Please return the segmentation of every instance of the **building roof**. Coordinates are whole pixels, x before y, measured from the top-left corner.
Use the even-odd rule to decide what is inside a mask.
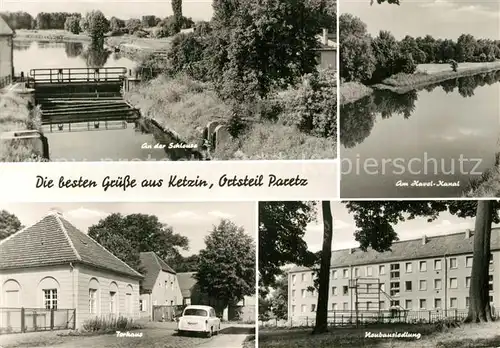
[[[358,265],[365,265],[416,259],[421,259],[447,256],[473,253],[473,243],[474,237],[466,238],[466,232],[462,232],[452,234],[428,237],[426,237],[427,241],[423,245],[423,238],[395,242],[392,246],[392,250],[380,253],[370,248],[365,252],[358,248],[337,250],[332,252],[331,267],[336,268],[353,266]],[[493,251],[500,250],[500,228],[492,228],[490,249]],[[310,268],[302,267],[295,267],[289,272],[298,272],[308,270]]]
[[[152,291],[161,270],[175,275],[177,273],[157,255],[153,252],[141,252],[140,255],[141,266],[145,269],[145,273],[144,278],[141,285],[143,290]]]
[[[177,277],[179,285],[183,298],[190,298],[192,289],[197,282],[197,281],[194,277],[195,272],[186,272],[184,273],[177,273]]]
[[[14,33],[14,32],[3,18],[0,15],[0,36],[9,35],[13,35]]]
[[[143,276],[111,253],[93,239],[76,228],[58,213],[53,212],[43,218],[37,223],[11,235],[0,242],[0,270],[15,269],[59,265],[71,263],[79,263],[127,276],[137,278],[143,278]]]

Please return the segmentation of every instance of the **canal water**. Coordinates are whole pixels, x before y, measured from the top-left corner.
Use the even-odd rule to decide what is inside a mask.
[[[493,167],[498,146],[500,106],[500,71],[491,73],[460,78],[433,85],[421,91],[413,91],[402,95],[390,92],[379,91],[355,103],[342,107],[340,111],[340,130],[342,171],[341,197],[346,198],[372,197],[376,198],[435,197],[460,197],[472,180],[477,180],[481,173]]]
[[[72,124],[70,132],[68,124],[63,125],[63,129],[59,130],[57,126],[53,126],[52,131],[49,126],[44,126],[43,130],[48,140],[51,161],[132,161],[148,160],[153,161],[168,160],[165,150],[160,148],[154,148],[156,143],[152,135],[136,130],[134,124],[128,124],[124,126],[122,122],[110,122],[107,128],[102,121],[98,129],[92,124]],[[39,41],[15,41],[14,48],[14,65],[17,76],[21,71],[28,75],[30,69],[43,68],[124,67],[131,70],[136,66],[135,62],[119,54],[106,51],[97,51],[90,49],[88,45],[74,42],[59,43]]]

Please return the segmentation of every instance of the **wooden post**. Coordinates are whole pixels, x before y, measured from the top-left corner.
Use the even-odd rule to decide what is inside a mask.
[[[76,327],[76,309],[73,309],[73,328],[75,331]]]
[[[37,331],[37,326],[36,321],[37,313],[35,309],[33,312],[33,323],[34,331]]]
[[[50,310],[50,329],[53,330],[54,328],[54,310],[52,307]]]
[[[25,321],[25,310],[23,306],[21,309],[21,331],[23,334],[26,330]]]

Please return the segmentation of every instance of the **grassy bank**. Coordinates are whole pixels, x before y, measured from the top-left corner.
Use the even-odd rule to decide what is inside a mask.
[[[290,347],[297,348],[316,347],[320,348],[333,347],[344,347],[413,348],[427,347],[434,348],[498,347],[500,343],[500,322],[465,325],[461,327],[452,329],[441,328],[436,325],[420,324],[406,324],[381,327],[350,329],[336,328],[325,334],[317,335],[311,335],[311,329],[265,330],[259,330],[259,348],[286,348]],[[421,333],[420,339],[412,338],[373,338],[365,337],[365,332],[380,333],[391,333],[395,332],[402,333]]]
[[[176,132],[186,143],[199,144],[202,137],[203,128],[211,121],[230,122],[233,116],[233,111],[232,107],[220,99],[210,85],[194,81],[186,77],[179,77],[172,79],[161,76],[125,94],[125,98],[132,104],[141,109],[144,115],[153,118],[161,125]],[[302,132],[295,127],[286,124],[280,117],[274,122],[268,121],[262,117],[262,109],[266,109],[266,105],[257,105],[251,108],[251,115],[245,119],[246,127],[238,137],[228,141],[211,154],[212,158],[218,160],[241,159],[323,159],[336,158],[336,145],[331,139],[315,137]]]
[[[67,42],[69,41],[74,42],[89,42],[91,41],[90,37],[83,33],[78,35],[64,30],[16,30],[15,40],[20,40],[33,41],[37,40],[42,41]]]
[[[360,83],[356,82],[348,82],[346,83],[341,83],[340,92],[340,105],[350,104],[359,100],[369,95],[373,92],[373,89]]]
[[[29,109],[28,102],[24,99],[11,92],[0,94],[0,113],[2,116],[0,119],[0,133],[5,132],[9,132],[23,130],[34,130],[41,128],[41,114],[37,108]],[[41,160],[42,156],[39,149],[33,142],[29,141],[24,142],[8,140],[0,140],[0,162],[17,162],[36,161]]]
[[[496,70],[500,70],[500,61],[485,63],[460,63],[456,72],[453,72],[449,64],[429,64],[419,65],[416,72],[412,74],[399,73],[384,80],[379,84],[372,86],[379,89],[389,90],[398,93],[405,93],[411,90],[420,89],[432,84],[437,83],[456,78],[494,71]]]

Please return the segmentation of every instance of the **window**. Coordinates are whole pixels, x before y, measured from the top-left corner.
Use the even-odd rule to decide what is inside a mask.
[[[391,300],[391,307],[396,307],[400,306],[400,301],[398,300]]]
[[[411,273],[412,271],[412,264],[411,262],[407,262],[405,265],[406,274],[407,273]]]
[[[292,284],[295,285],[296,281],[296,275],[292,275]]]
[[[400,290],[400,283],[398,282],[391,282],[390,285],[390,296],[399,296]]]
[[[489,258],[489,263],[492,264],[493,264],[493,254],[490,253]]]
[[[359,269],[357,268],[354,269],[355,277],[359,277]]]
[[[390,267],[390,278],[393,279],[398,279],[400,276],[400,265],[398,264],[391,264]]]
[[[332,310],[335,310],[333,311],[337,310],[337,303],[332,303]]]
[[[489,301],[491,305],[493,302],[493,296],[489,296]]]
[[[369,310],[370,310],[370,309],[372,302],[368,301],[367,301],[366,305],[366,309]]]
[[[348,295],[348,286],[343,286],[343,293],[344,297],[346,295]]]
[[[442,260],[434,260],[434,269],[437,270],[441,270],[442,268]]]
[[[337,287],[332,287],[332,295],[337,295]]]
[[[343,278],[348,278],[348,269],[344,269],[343,272]]]
[[[307,309],[306,305],[302,305],[301,308],[301,312],[304,313],[305,313]]]
[[[420,272],[426,272],[427,268],[427,262],[425,261],[420,261],[419,264],[419,268]]]
[[[458,284],[457,283],[457,278],[450,278],[449,284],[449,288],[456,289]]]
[[[348,310],[348,304],[349,303],[345,302],[343,304],[343,310]]]
[[[366,269],[366,276],[368,277],[372,277],[373,273],[372,272],[372,266],[367,266]]]
[[[332,277],[333,279],[337,279],[337,272],[338,271],[334,270],[332,272]]]
[[[419,290],[423,291],[427,290],[427,284],[426,280],[420,280],[419,283]]]
[[[380,265],[379,268],[379,275],[384,275],[385,273],[385,265]]]
[[[164,285],[166,290],[167,288],[168,290],[168,281],[163,282],[166,283]]]
[[[493,275],[489,275],[489,291],[493,291]]]
[[[450,308],[456,308],[457,306],[457,298],[453,297],[451,297],[450,300]]]
[[[450,258],[450,268],[454,269],[458,267],[457,262],[457,258]]]
[[[303,289],[302,288],[301,293],[302,298],[305,298],[306,296],[306,291],[307,290]]]
[[[470,303],[470,298],[468,297],[465,298],[466,307],[469,307]]]
[[[292,290],[292,298],[295,298],[296,294],[296,290]]]
[[[439,298],[435,298],[434,301],[434,307],[435,309],[439,309],[442,308],[442,300]]]
[[[110,313],[116,313],[116,292],[112,291],[110,291]]]
[[[442,280],[440,279],[434,279],[434,289],[436,290],[440,290],[442,287]]]
[[[140,298],[139,302],[140,310],[141,312],[145,312],[146,310],[146,302],[145,300],[141,300]]]
[[[172,291],[174,288],[174,281],[171,281],[170,284]]]
[[[97,313],[97,290],[95,289],[89,289],[89,313],[93,314]]]
[[[412,307],[412,300],[406,300],[405,303],[405,308],[407,309],[411,309]]]
[[[412,291],[412,282],[410,281],[406,281],[405,284],[405,291]]]
[[[44,300],[45,308],[48,309],[52,309],[57,310],[57,289],[46,289],[48,290],[43,290],[44,294]]]
[[[315,312],[316,306],[317,305],[313,304],[311,306],[311,312]]]
[[[306,278],[306,274],[302,274],[301,277],[301,281],[304,282],[305,282]]]
[[[426,309],[426,300],[424,299],[420,299],[419,302],[420,309]]]
[[[466,288],[470,288],[470,285],[471,277],[466,277],[465,280]]]
[[[469,267],[473,267],[472,266],[473,257],[471,256],[467,256],[466,259],[466,267],[471,268]]]
[[[385,301],[380,301],[379,305],[380,307],[380,309],[385,309]]]
[[[292,313],[295,313],[296,311],[296,306],[294,305],[292,305]]]

